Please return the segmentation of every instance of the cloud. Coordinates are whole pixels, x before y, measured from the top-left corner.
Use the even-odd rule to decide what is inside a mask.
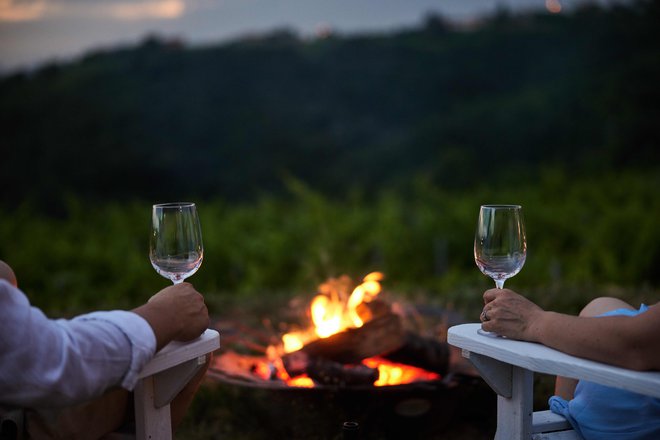
[[[0,21],[19,22],[36,20],[41,18],[46,13],[47,5],[46,0],[31,0],[27,1],[15,0],[0,0]]]
[[[178,18],[185,13],[186,7],[184,0],[102,0],[98,1],[90,0],[85,1],[71,0],[0,0],[0,21],[6,21],[16,22],[41,20],[51,18],[99,18],[124,21],[153,20],[166,20]]]
[[[113,17],[122,20],[162,19],[173,19],[183,15],[185,8],[184,0],[153,0],[151,1],[144,1],[122,2],[112,5],[108,5],[109,11]]]

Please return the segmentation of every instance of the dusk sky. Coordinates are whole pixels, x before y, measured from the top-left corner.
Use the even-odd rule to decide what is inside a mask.
[[[251,34],[263,33],[278,28],[288,27],[304,36],[313,36],[322,29],[347,34],[359,32],[386,31],[419,24],[428,13],[435,12],[453,20],[468,21],[490,13],[498,7],[506,7],[513,11],[536,9],[561,13],[589,0],[0,0],[0,70],[4,71],[33,66],[47,60],[63,60],[80,55],[90,50],[136,43],[149,34],[180,38],[192,45],[216,43]],[[598,0],[605,4],[609,0]]]

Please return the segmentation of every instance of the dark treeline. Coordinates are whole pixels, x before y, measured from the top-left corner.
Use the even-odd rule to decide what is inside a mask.
[[[278,192],[289,175],[329,195],[342,195],[352,188],[402,188],[416,175],[448,188],[465,188],[488,179],[533,179],[541,169],[559,167],[571,174],[602,174],[620,168],[657,167],[660,136],[660,3],[654,0],[607,8],[588,6],[563,15],[499,13],[471,29],[458,28],[437,16],[430,16],[420,27],[383,35],[335,36],[309,41],[286,31],[216,46],[193,48],[164,39],[150,38],[137,47],[92,53],[72,63],[47,65],[34,72],[13,74],[0,79],[0,184],[4,187],[2,201],[9,207],[28,199],[56,204],[63,193],[103,199],[205,197],[245,200],[263,192]]]

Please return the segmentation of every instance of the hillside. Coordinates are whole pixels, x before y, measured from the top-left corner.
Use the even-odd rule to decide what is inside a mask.
[[[660,118],[660,9],[658,1],[648,1],[606,9],[588,6],[570,15],[510,15],[503,12],[472,29],[458,29],[438,17],[430,17],[423,26],[390,34],[330,37],[311,41],[285,31],[215,46],[190,48],[165,39],[147,38],[142,45],[89,54],[76,62],[46,66],[33,73],[17,74],[0,79],[1,146],[0,185],[13,191],[3,193],[2,201],[10,207],[29,198],[55,206],[65,194],[100,199],[203,197],[245,200],[260,194],[281,191],[283,179],[292,176],[329,195],[342,195],[356,187],[368,190],[406,186],[417,175],[446,188],[466,188],[478,183],[535,179],[541,169],[560,168],[571,174],[600,174],[623,168],[657,168],[660,136],[656,126]]]

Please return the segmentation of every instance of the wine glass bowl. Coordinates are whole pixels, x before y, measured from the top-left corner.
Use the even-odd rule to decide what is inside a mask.
[[[476,264],[482,272],[494,280],[497,288],[502,289],[504,285],[505,280],[514,276],[519,273],[525,263],[527,250],[526,235],[521,205],[482,205],[480,209],[474,244],[474,256]]]
[[[203,256],[203,247],[200,223],[195,203],[166,203],[153,205],[149,255],[152,266],[162,276],[170,280],[175,284],[181,283],[196,272],[202,264]]]

